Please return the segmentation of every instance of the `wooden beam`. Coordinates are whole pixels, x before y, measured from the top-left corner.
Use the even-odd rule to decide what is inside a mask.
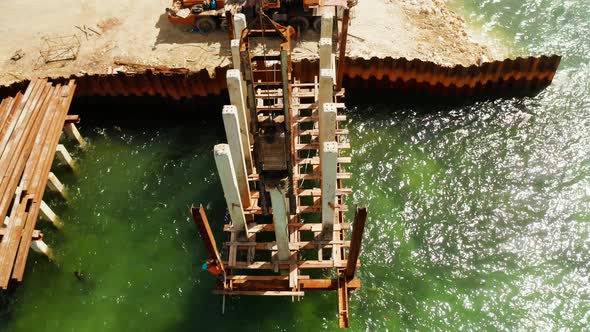
[[[350,279],[354,278],[355,273],[362,243],[362,239],[367,218],[367,208],[357,208],[355,214],[355,218],[353,226],[353,231],[351,241],[351,245],[347,264],[346,273],[346,277]]]
[[[279,276],[260,276],[238,275],[236,276],[228,276],[226,280],[231,280],[235,290],[252,291],[268,290],[279,291],[286,291],[293,290],[289,284],[289,275]],[[298,282],[299,288],[303,291],[331,291],[338,290],[339,283],[339,279],[312,279],[307,275],[300,275],[298,278]],[[356,290],[361,288],[361,280],[358,279],[347,280],[346,285],[348,290]]]
[[[337,245],[347,247],[351,245],[350,241],[342,241],[338,240],[334,241],[328,241],[315,240],[311,241],[290,242],[288,245],[289,250],[312,249],[317,249],[318,246],[326,247],[332,247],[333,245]],[[271,250],[275,251],[278,250],[277,243],[275,242],[225,242],[224,245],[226,247],[235,246],[239,249],[246,249],[250,247],[254,247],[258,250]]]
[[[35,240],[42,238],[42,232],[39,230],[34,230],[32,234],[32,239]],[[7,228],[5,227],[0,227],[0,236],[3,236],[7,234]]]
[[[245,291],[223,290],[214,290],[213,293],[215,294],[222,295],[239,296],[243,295],[244,296],[303,296],[306,294],[302,291]]]
[[[321,231],[322,227],[322,223],[289,223],[288,226],[291,229],[296,229],[301,232],[302,231]],[[274,224],[253,224],[249,226],[249,233],[268,232],[274,232]],[[334,224],[334,230],[347,230],[351,228],[351,224],[347,223]],[[226,224],[224,227],[224,231],[231,232],[235,231],[232,225]]]
[[[80,123],[80,119],[78,115],[67,115],[65,119],[65,123]]]
[[[209,256],[209,258],[214,260],[218,263],[220,268],[225,271],[224,265],[222,262],[221,256],[217,247],[215,239],[210,227],[206,213],[204,208],[201,203],[198,208],[193,205],[191,208],[191,213],[200,235],[202,239]]]
[[[288,269],[290,264],[295,263],[299,269],[317,269],[340,268],[345,268],[346,264],[342,263],[336,264],[334,262],[325,260],[323,261],[305,260],[307,261],[292,261],[282,262],[278,265],[280,269]],[[273,270],[275,267],[275,263],[264,261],[256,261],[251,263],[243,262],[236,262],[230,266],[227,267],[238,269],[260,269]],[[360,266],[360,262],[356,264]],[[225,261],[224,264],[228,264]]]

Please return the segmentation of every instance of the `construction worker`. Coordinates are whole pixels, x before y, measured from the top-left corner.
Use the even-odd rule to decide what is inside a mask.
[[[202,266],[202,270],[205,271],[205,270],[214,275],[217,276],[221,275],[223,272],[223,270],[222,270],[214,259],[208,259]]]

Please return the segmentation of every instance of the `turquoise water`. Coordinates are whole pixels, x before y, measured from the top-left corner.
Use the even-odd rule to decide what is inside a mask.
[[[504,37],[515,55],[557,53],[566,56],[553,85],[535,97],[482,102],[462,107],[398,107],[392,102],[349,105],[354,178],[350,183],[356,194],[348,201],[368,205],[370,211],[359,274],[365,285],[351,296],[351,322],[353,331],[419,330],[423,331],[486,330],[585,330],[590,324],[590,176],[590,3],[586,1],[466,1],[456,4],[471,23]],[[57,174],[69,187],[68,204],[56,196],[48,199],[65,223],[63,232],[39,222],[58,258],[54,264],[37,255],[30,256],[24,283],[10,294],[0,296],[0,331],[192,331],[196,330],[287,331],[335,330],[337,325],[336,293],[310,293],[298,304],[287,299],[241,298],[227,303],[225,315],[221,315],[221,299],[210,294],[214,278],[199,271],[205,253],[187,212],[191,203],[207,204],[209,217],[220,240],[224,203],[211,152],[212,146],[223,139],[223,129],[218,120],[204,123],[192,120],[144,128],[85,121],[83,131],[93,145],[88,152],[75,151],[81,168],[76,176],[61,168]],[[74,271],[84,272],[84,281],[76,280]]]

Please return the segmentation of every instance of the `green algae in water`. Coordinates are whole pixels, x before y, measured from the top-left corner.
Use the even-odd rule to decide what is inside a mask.
[[[590,4],[586,1],[465,1],[465,10],[483,26],[498,30],[515,40],[515,54],[559,53],[566,56],[552,87],[535,97],[482,102],[463,107],[428,109],[395,106],[395,102],[351,105],[348,113],[354,162],[349,168],[355,175],[350,183],[356,194],[348,201],[367,204],[370,212],[359,273],[364,287],[350,297],[352,331],[421,330],[583,330],[590,326],[590,289],[588,285],[590,253],[588,212],[590,208],[590,37],[589,30]],[[110,126],[85,132],[94,145],[91,151],[81,154],[81,174],[76,178],[59,175],[71,188],[69,205],[56,198],[51,202],[67,225],[62,234],[44,226],[49,243],[55,247],[59,260],[55,265],[36,255],[31,255],[24,280],[0,318],[0,331],[121,331],[126,330],[181,331],[205,330],[286,331],[337,330],[336,293],[308,293],[300,303],[291,304],[290,299],[244,298],[228,302],[225,316],[221,315],[221,298],[210,294],[214,279],[199,269],[205,253],[187,212],[190,203],[206,203],[209,217],[221,242],[224,204],[210,149],[224,138],[220,123],[212,121],[205,131],[191,124],[157,130],[118,130]],[[85,272],[86,281],[81,283],[72,274],[77,270]]]

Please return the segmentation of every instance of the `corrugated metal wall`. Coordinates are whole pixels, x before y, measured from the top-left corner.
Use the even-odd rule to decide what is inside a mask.
[[[387,58],[357,59],[347,58],[344,69],[344,87],[348,89],[367,89],[373,91],[392,91],[404,93],[426,93],[440,95],[468,96],[492,94],[519,94],[541,89],[550,84],[562,58],[558,56],[542,56],[536,57],[510,59],[485,63],[479,66],[462,67],[464,66],[444,67],[428,61]],[[108,75],[86,75],[52,79],[54,82],[66,81],[72,78],[77,81],[77,96],[131,96],[156,95],[178,99],[186,97],[203,97],[211,95],[220,95],[226,91],[225,73],[228,67],[218,67],[212,76],[205,70],[194,72],[161,69]],[[317,60],[303,60],[293,63],[293,74],[303,82],[312,82],[317,74],[319,65]],[[26,86],[28,82],[24,81],[0,89],[0,96],[14,94],[14,91]]]

